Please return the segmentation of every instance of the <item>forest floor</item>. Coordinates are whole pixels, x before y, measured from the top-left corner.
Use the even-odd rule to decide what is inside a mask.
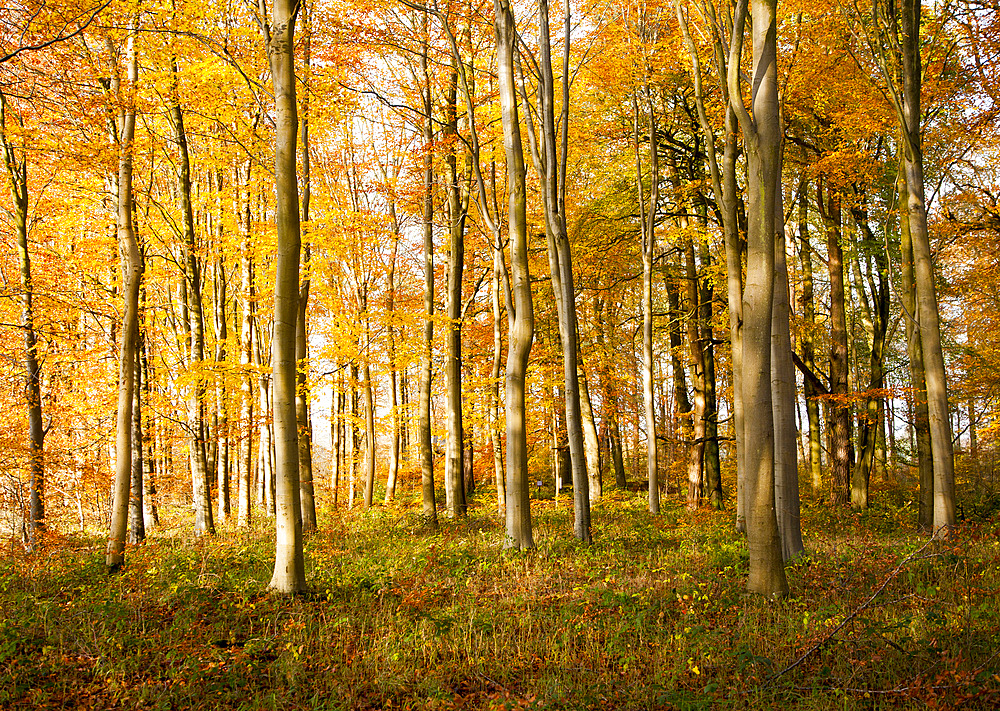
[[[443,521],[435,533],[423,527],[413,503],[362,511],[322,511],[319,531],[306,536],[308,594],[286,600],[266,593],[273,562],[273,536],[263,524],[248,532],[224,527],[216,537],[193,542],[188,528],[164,526],[142,546],[128,548],[125,569],[111,577],[104,572],[102,539],[53,538],[35,554],[11,553],[0,560],[0,707],[23,709],[410,709],[981,708],[1000,708],[1000,516],[980,511],[945,543],[913,534],[913,506],[888,504],[894,497],[877,495],[874,508],[860,515],[803,502],[803,528],[807,555],[787,567],[792,596],[777,602],[746,595],[746,543],[733,529],[731,512],[689,511],[670,501],[659,517],[647,514],[642,493],[613,492],[593,509],[594,545],[581,547],[571,537],[571,499],[536,501],[534,511],[536,551],[502,551],[503,530],[491,493],[483,492],[464,521]]]

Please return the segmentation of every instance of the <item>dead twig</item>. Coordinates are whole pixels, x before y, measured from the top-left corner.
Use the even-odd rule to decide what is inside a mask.
[[[874,591],[869,598],[852,612],[836,627],[826,636],[801,655],[795,661],[766,679],[761,688],[767,688],[778,678],[799,666],[810,656],[820,649],[836,636],[846,626],[872,605],[875,600],[887,586],[910,561],[916,558],[938,539],[936,535],[927,541],[924,545],[910,554],[897,565]]]

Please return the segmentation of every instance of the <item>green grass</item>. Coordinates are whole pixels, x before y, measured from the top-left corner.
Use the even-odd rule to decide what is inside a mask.
[[[0,561],[0,708],[263,709],[467,709],[938,708],[993,708],[1000,704],[1000,522],[995,515],[961,528],[945,546],[905,533],[911,526],[908,508],[876,508],[861,515],[805,505],[803,523],[808,555],[787,567],[793,597],[774,603],[744,594],[748,561],[745,543],[732,529],[730,513],[690,512],[670,503],[658,518],[646,513],[642,495],[615,492],[594,510],[594,546],[582,547],[572,539],[569,503],[535,502],[536,551],[505,552],[492,497],[484,493],[465,521],[443,521],[437,533],[425,530],[413,506],[399,505],[370,512],[323,512],[320,531],[307,538],[308,595],[283,600],[266,593],[273,556],[273,540],[264,527],[198,542],[162,535],[127,551],[126,567],[115,577],[104,574],[101,540],[61,540],[32,555]]]

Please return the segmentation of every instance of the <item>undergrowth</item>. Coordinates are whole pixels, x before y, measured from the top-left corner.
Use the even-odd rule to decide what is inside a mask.
[[[287,600],[267,594],[274,545],[265,525],[198,541],[163,533],[128,551],[125,569],[110,578],[103,569],[102,540],[54,540],[38,553],[0,561],[0,705],[10,708],[271,709],[484,709],[917,708],[994,708],[1000,705],[1000,609],[1000,521],[995,517],[962,525],[946,543],[910,535],[912,514],[904,505],[855,514],[805,504],[802,515],[807,555],[787,565],[792,598],[775,603],[744,594],[748,560],[745,542],[733,529],[731,514],[667,505],[659,517],[647,514],[641,495],[614,492],[594,509],[594,545],[581,547],[571,537],[572,512],[567,503],[535,502],[535,551],[503,551],[503,527],[485,493],[466,519],[428,530],[412,508],[402,504],[369,512],[324,511],[319,531],[306,537],[308,594]]]

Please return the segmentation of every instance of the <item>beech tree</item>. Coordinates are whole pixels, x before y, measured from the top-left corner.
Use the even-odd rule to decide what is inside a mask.
[[[916,298],[915,313],[919,329],[924,368],[934,479],[933,534],[947,536],[955,521],[954,480],[954,461],[946,375],[942,347],[940,320],[928,226],[924,179],[921,100],[921,0],[903,0],[898,8],[901,82],[897,83],[895,69],[889,62],[888,53],[882,51],[880,64],[896,111],[901,132],[903,173],[907,191],[907,201],[901,218],[906,220],[912,247]],[[896,18],[892,13],[896,6],[884,9],[890,32],[894,35]]]
[[[574,534],[578,540],[590,543],[590,499],[580,395],[578,359],[578,331],[572,254],[566,222],[566,181],[571,82],[570,57],[570,16],[567,4],[563,22],[562,89],[561,109],[557,115],[555,100],[555,79],[551,46],[549,8],[547,0],[538,0],[539,33],[537,61],[531,63],[537,68],[538,130],[536,134],[523,80],[521,86],[532,159],[539,179],[548,250],[551,281],[554,293],[564,369],[563,373],[567,435],[574,492]],[[518,62],[519,71],[523,70],[522,63]]]
[[[771,385],[771,345],[775,255],[775,207],[780,176],[780,151],[781,143],[778,100],[776,41],[776,0],[755,2],[752,9],[752,117],[744,103],[740,81],[740,64],[749,0],[738,0],[734,16],[727,78],[730,102],[738,117],[747,153],[748,196],[747,273],[743,297],[744,338],[742,359],[743,399],[746,408],[744,436],[748,514],[747,528],[750,557],[749,591],[773,597],[788,595],[788,586],[784,571],[780,538],[775,515],[774,482],[775,463],[774,427]]]
[[[633,116],[633,140],[635,153],[637,186],[639,195],[639,218],[642,249],[642,316],[643,402],[647,434],[646,468],[647,472],[648,506],[651,513],[660,513],[660,496],[658,454],[655,434],[656,426],[654,391],[653,329],[653,265],[657,208],[659,201],[659,185],[660,177],[658,147],[657,124],[653,104],[649,96],[650,88],[647,84],[644,88],[643,96],[647,120],[646,124],[649,146],[649,198],[647,203],[644,196],[643,183],[643,172],[639,146],[641,128],[641,116],[636,88],[632,94]],[[675,375],[680,374],[680,370],[675,367]]]
[[[29,497],[27,531],[29,550],[37,545],[40,533],[45,529],[44,504],[45,478],[44,455],[44,439],[46,432],[43,422],[41,387],[41,364],[38,355],[38,340],[35,327],[35,311],[33,303],[33,286],[28,235],[29,201],[27,153],[25,149],[26,135],[19,140],[8,132],[8,98],[0,87],[0,145],[3,155],[13,207],[16,246],[19,260],[21,289],[21,323],[24,345],[24,386],[27,403],[29,465]],[[18,114],[13,119],[23,127],[23,121]]]
[[[514,73],[517,34],[512,4],[507,0],[494,0],[497,47],[498,83],[507,167],[508,217],[511,275],[511,302],[508,306],[508,352],[506,368],[506,436],[507,452],[506,475],[506,546],[517,549],[534,548],[530,510],[527,438],[525,419],[525,376],[534,334],[534,314],[529,273],[524,154],[519,121]]]
[[[132,18],[125,46],[124,77],[120,75],[119,52],[110,37],[105,41],[109,56],[113,64],[114,74],[105,87],[110,112],[109,126],[114,132],[113,137],[118,156],[118,169],[114,184],[116,188],[116,221],[122,273],[124,308],[120,333],[118,401],[116,424],[116,457],[113,502],[106,557],[106,566],[110,572],[117,572],[123,564],[132,468],[132,412],[134,395],[136,352],[138,329],[138,301],[142,270],[141,255],[133,223],[134,206],[132,189],[135,131],[137,111],[135,102],[138,80],[138,62],[135,45],[139,18]]]
[[[421,119],[424,144],[423,173],[423,211],[422,218],[424,290],[424,321],[418,405],[418,447],[422,476],[422,510],[425,521],[432,527],[437,526],[431,429],[431,394],[434,294],[434,267],[433,218],[434,212],[433,185],[434,179],[431,146],[433,140],[431,78],[429,67],[429,12],[422,13],[422,33],[419,63],[422,81],[421,100],[423,115]]]
[[[300,217],[296,169],[298,128],[294,60],[294,28],[300,6],[297,0],[274,0],[270,23],[264,15],[258,18],[263,35],[273,81],[275,100],[275,149],[274,168],[276,195],[275,216],[278,244],[275,272],[274,331],[272,350],[276,467],[276,555],[274,571],[269,587],[279,593],[292,594],[305,590],[302,530],[299,482],[298,431],[295,407],[297,382],[295,345],[299,290]]]

